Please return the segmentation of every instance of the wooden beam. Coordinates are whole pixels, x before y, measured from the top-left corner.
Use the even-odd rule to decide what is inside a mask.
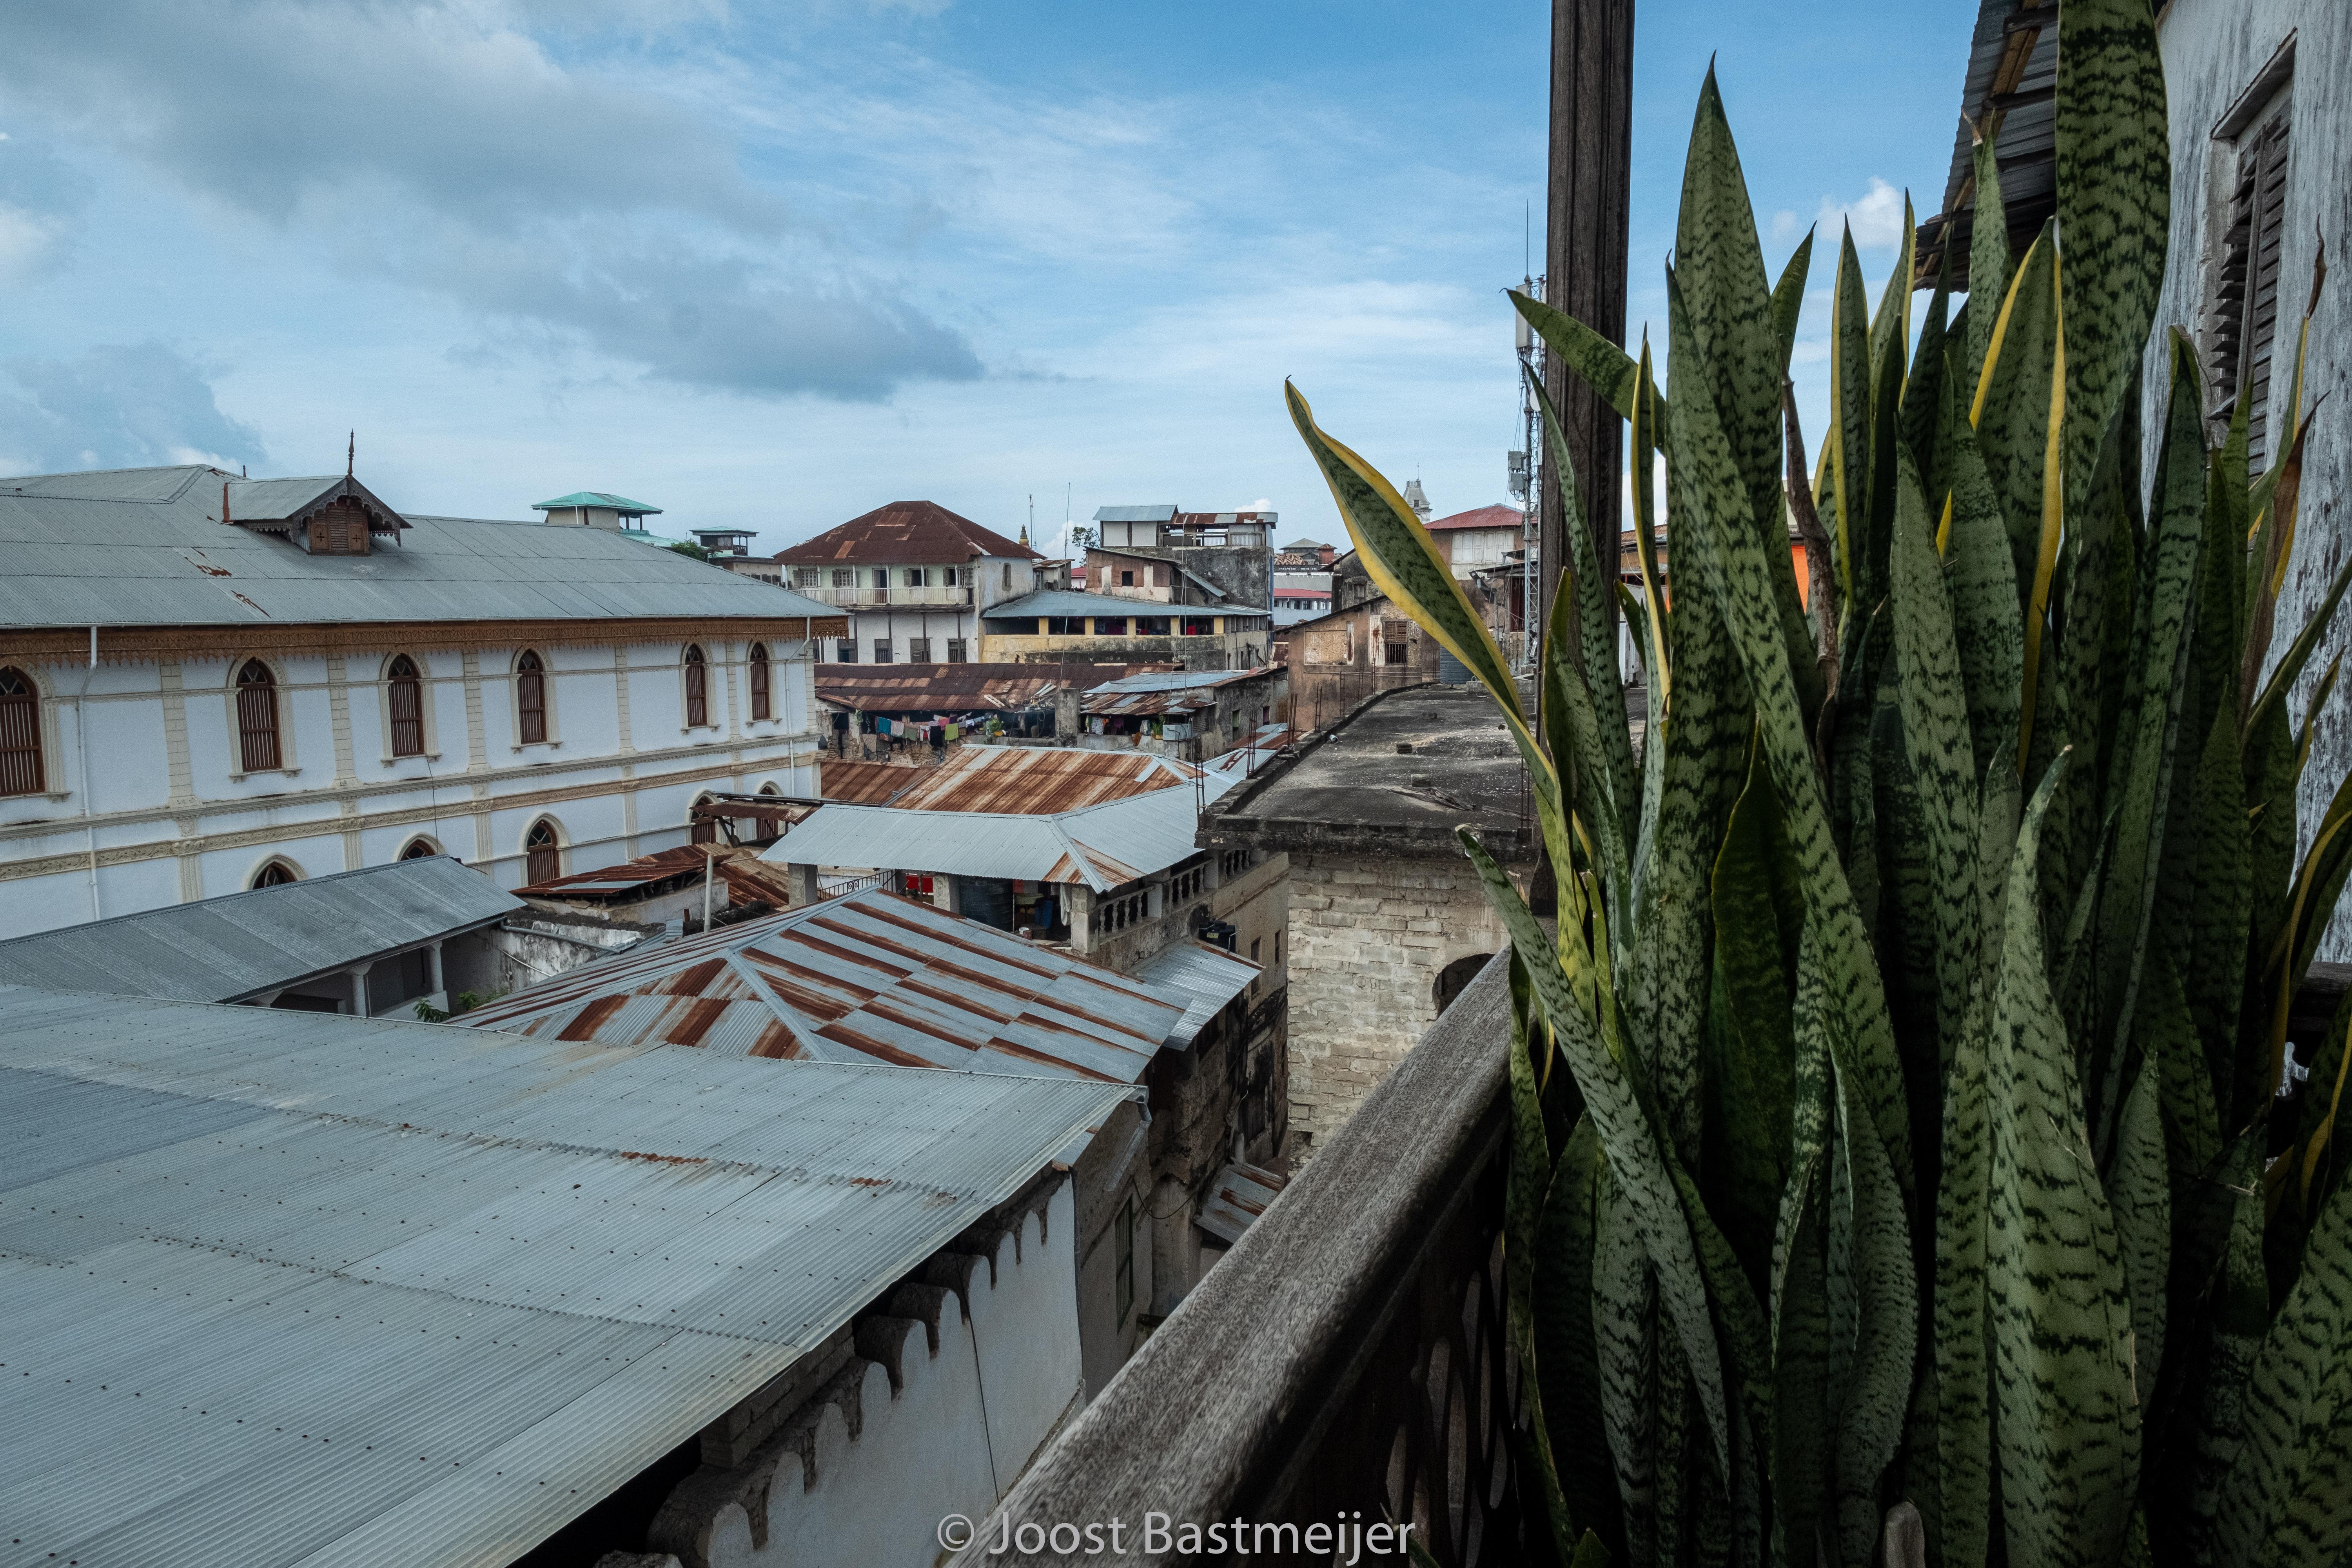
[[[1625,339],[1630,203],[1632,71],[1634,0],[1553,0],[1547,230],[1547,300],[1622,346]],[[1598,558],[1603,563],[1616,561],[1621,535],[1620,472],[1624,422],[1582,379],[1555,362],[1547,365],[1547,386],[1557,405]],[[1570,551],[1558,475],[1545,463],[1538,513],[1541,592],[1536,627],[1545,626]]]

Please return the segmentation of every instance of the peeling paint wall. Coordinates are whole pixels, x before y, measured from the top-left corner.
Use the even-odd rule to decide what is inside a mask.
[[[2271,451],[2282,453],[2290,438],[2284,408],[2294,333],[2309,295],[2316,244],[2324,238],[2337,270],[2352,249],[2352,6],[2341,0],[2171,0],[2159,25],[2172,128],[2172,234],[2154,341],[2147,361],[2144,471],[2152,474],[2169,383],[2168,327],[2179,326],[2200,342],[2228,184],[2235,171],[2235,145],[2213,139],[2217,129],[2292,33],[2295,47],[2279,299],[2278,365],[2271,403]],[[2273,660],[2314,611],[2348,551],[2347,481],[2352,472],[2352,290],[2341,276],[2329,283],[2313,320],[2304,395],[2305,411],[2326,397],[2305,452],[2296,556],[2281,593]],[[2300,849],[2306,846],[2334,786],[2352,766],[2352,714],[2341,692],[2318,721],[2298,805]],[[2340,614],[2289,704],[2299,721],[2321,672],[2352,644],[2352,618]],[[2337,962],[2352,956],[2352,918],[2339,910],[2319,956]]]

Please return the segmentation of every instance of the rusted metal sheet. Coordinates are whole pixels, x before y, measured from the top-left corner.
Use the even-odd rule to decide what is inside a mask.
[[[921,770],[916,785],[887,802],[898,809],[1023,815],[1052,815],[1187,784],[1202,775],[1200,768],[1156,755],[1086,751],[1076,749],[964,746],[935,768]]]
[[[687,885],[704,877],[706,858],[717,860],[716,879],[726,888],[728,903],[763,901],[781,906],[790,900],[787,880],[780,870],[761,861],[753,849],[713,845],[688,845],[647,855],[610,867],[543,880],[515,889],[519,897],[561,902],[613,904],[634,902],[672,888]],[[815,806],[803,810],[802,816],[814,814]]]
[[[929,500],[890,502],[779,552],[777,560],[787,564],[894,563],[943,565],[961,563],[982,556],[1024,560],[1044,560],[1037,552]]]
[[[464,1026],[609,1047],[673,1044],[730,1056],[761,1056],[1133,1082],[1187,1014],[1188,995],[1035,946],[1013,935],[873,888],[848,896],[632,953],[553,977],[451,1020]]]
[[[820,793],[825,800],[867,805],[887,805],[923,778],[926,771],[912,765],[824,758],[819,763]]]
[[[1260,1216],[1288,1183],[1286,1176],[1237,1162],[1226,1166],[1220,1174],[1209,1198],[1193,1221],[1202,1231],[1230,1246],[1239,1241],[1243,1233]]]

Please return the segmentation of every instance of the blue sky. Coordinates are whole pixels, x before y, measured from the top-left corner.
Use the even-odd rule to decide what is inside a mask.
[[[1328,497],[1282,413],[1281,379],[1294,375],[1328,426],[1448,512],[1500,500],[1517,409],[1505,287],[1522,273],[1523,211],[1533,203],[1540,264],[1549,5],[1519,0],[1454,7],[1320,0],[1150,7],[1042,0],[806,0],[774,6],[677,0],[458,0],[453,4],[14,0],[0,63],[1,472],[214,458],[267,474],[330,471],[355,426],[362,476],[393,504],[417,512],[518,517],[536,500],[590,487],[662,505],[667,527],[751,526],[772,549],[891,500],[927,497],[1009,532],[1034,494],[1042,534],[1105,503],[1277,507],[1286,535],[1341,536]],[[1951,152],[1970,0],[1886,6],[1642,0],[1637,30],[1632,329],[1656,319],[1692,104],[1713,54],[1773,266],[1822,220],[1804,339],[1822,334],[1835,225],[1851,216],[1874,297],[1899,232],[1901,189],[1935,211]],[[1808,434],[1818,433],[1823,378],[1800,345]]]

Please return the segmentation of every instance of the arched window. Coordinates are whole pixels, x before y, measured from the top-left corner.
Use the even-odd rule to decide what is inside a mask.
[[[299,872],[284,859],[273,858],[265,864],[253,879],[251,885],[256,889],[290,884],[300,880]]]
[[[703,652],[698,645],[689,645],[685,651],[686,723],[688,728],[702,727],[708,724],[707,670]]]
[[[708,814],[702,809],[713,804],[713,797],[706,793],[697,798],[689,816],[689,842],[693,844],[717,843],[718,838],[718,825],[715,817]]]
[[[526,885],[532,885],[554,879],[562,874],[561,849],[556,829],[551,821],[542,818],[531,826],[526,839]]]
[[[243,772],[276,771],[281,767],[281,752],[274,676],[263,662],[254,658],[244,665],[236,677],[236,700]]]
[[[0,669],[0,796],[42,793],[45,788],[38,694],[30,679],[21,670],[12,667]]]
[[[517,661],[516,695],[520,744],[542,743],[548,739],[544,666],[535,651],[526,650]]]
[[[409,842],[402,851],[399,858],[404,861],[436,857],[441,853],[440,849],[429,839],[421,837]]]
[[[425,752],[421,683],[418,668],[407,655],[396,656],[388,668],[388,692],[391,724],[392,753],[395,756],[419,756]]]
[[[769,654],[763,643],[754,643],[750,651],[750,669],[751,717],[754,721],[770,720],[772,716],[771,699],[771,674]]]

